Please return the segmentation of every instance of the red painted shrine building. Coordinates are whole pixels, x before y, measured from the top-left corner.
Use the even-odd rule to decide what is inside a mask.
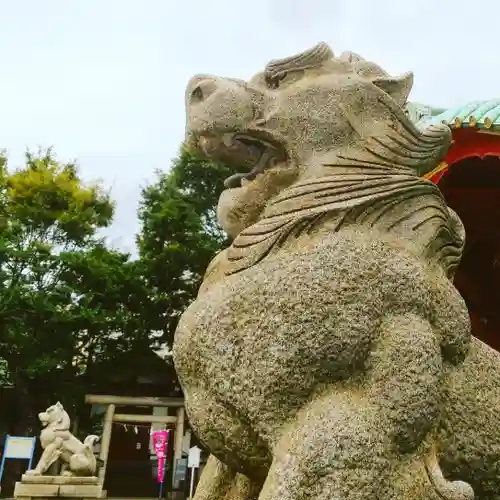
[[[467,303],[471,317],[473,335],[494,348],[500,351],[500,130],[500,100],[473,102],[463,107],[446,110],[436,109],[408,103],[407,112],[420,129],[434,123],[446,123],[452,130],[453,142],[443,162],[433,171],[425,176],[439,186],[448,204],[461,218],[466,230],[466,244],[462,260],[455,277],[455,283]]]

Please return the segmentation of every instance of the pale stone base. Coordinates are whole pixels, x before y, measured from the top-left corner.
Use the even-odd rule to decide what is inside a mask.
[[[23,500],[34,499],[41,500],[55,498],[68,498],[86,500],[102,498],[103,492],[102,486],[97,477],[76,477],[54,476],[35,476],[23,475],[21,481],[16,483],[14,494],[14,500]]]

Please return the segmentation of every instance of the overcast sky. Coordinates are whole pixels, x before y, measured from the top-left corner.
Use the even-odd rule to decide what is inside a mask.
[[[53,146],[60,159],[77,159],[83,176],[89,180],[101,179],[110,188],[117,203],[116,221],[109,234],[113,244],[133,251],[137,204],[140,189],[158,168],[167,169],[182,139],[184,127],[183,93],[186,82],[192,74],[199,72],[246,78],[262,68],[268,59],[286,56],[308,48],[321,40],[328,42],[336,54],[349,49],[378,63],[391,73],[415,71],[415,84],[411,98],[416,101],[438,106],[460,105],[472,100],[500,97],[500,70],[495,25],[500,13],[500,1],[494,0],[308,0],[0,0],[0,40],[1,62],[0,87],[0,147],[7,148],[12,164],[21,164],[25,147]]]

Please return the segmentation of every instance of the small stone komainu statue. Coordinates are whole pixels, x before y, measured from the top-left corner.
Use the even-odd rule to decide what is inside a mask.
[[[97,468],[97,460],[93,452],[93,447],[100,437],[90,434],[83,443],[70,432],[70,418],[60,402],[58,402],[37,415],[43,427],[40,437],[40,441],[43,451],[41,458],[35,468],[26,472],[26,475],[36,476],[46,474],[57,461],[61,464],[62,475],[69,476],[94,476]]]

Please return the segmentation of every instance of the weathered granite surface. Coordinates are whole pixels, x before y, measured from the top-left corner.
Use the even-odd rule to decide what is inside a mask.
[[[465,234],[459,218],[448,209],[437,187],[420,177],[437,165],[450,144],[450,130],[444,125],[418,131],[402,110],[412,86],[411,73],[394,79],[377,66],[349,52],[335,58],[329,46],[321,44],[302,54],[270,63],[248,82],[205,75],[195,76],[188,84],[186,96],[188,142],[209,156],[236,167],[219,202],[218,215],[221,226],[234,238],[232,245],[211,262],[198,296],[182,317],[175,336],[174,360],[186,397],[186,406],[191,425],[212,454],[195,495],[196,500],[293,500],[316,499],[382,500],[473,499],[500,499],[500,355],[471,337],[467,308],[450,280],[461,256]]]

